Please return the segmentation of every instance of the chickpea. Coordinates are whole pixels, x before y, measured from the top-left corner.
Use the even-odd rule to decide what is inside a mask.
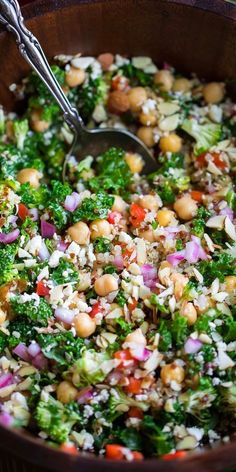
[[[43,132],[47,131],[50,125],[50,122],[47,121],[42,119],[43,110],[38,109],[31,111],[30,123],[33,130],[33,131],[42,133]]]
[[[185,78],[177,78],[179,79],[175,79],[173,86],[173,91],[176,92],[181,92],[186,93],[190,91],[191,87],[191,81]]]
[[[159,86],[160,90],[165,92],[169,92],[172,88],[174,80],[174,78],[170,71],[168,70],[161,70],[157,72],[154,77],[154,83]]]
[[[149,127],[145,126],[143,126],[138,129],[137,134],[138,138],[148,147],[152,148],[155,144],[153,132],[153,129]]]
[[[127,94],[123,91],[119,90],[115,90],[109,94],[107,106],[110,113],[111,113],[119,115],[128,111],[130,106],[129,101]]]
[[[7,317],[7,313],[5,313],[1,308],[0,310],[0,325],[1,325],[5,322]]]
[[[151,211],[157,211],[159,207],[159,204],[157,198],[153,195],[149,194],[151,195],[144,195],[143,197],[139,198],[139,204],[142,208],[147,209]]]
[[[144,166],[144,162],[141,156],[137,154],[133,153],[126,153],[125,156],[126,163],[127,163],[132,173],[141,173],[142,170]]]
[[[167,227],[170,223],[174,215],[175,214],[171,211],[166,209],[162,209],[157,212],[157,216],[156,218],[160,226]]]
[[[99,220],[94,220],[90,225],[91,235],[91,239],[94,240],[98,237],[106,237],[110,235],[111,233],[111,226],[107,220],[103,219],[97,219]]]
[[[125,212],[127,205],[125,201],[119,195],[115,195],[114,198],[114,202],[111,209],[113,210],[111,211],[116,211],[122,214],[123,213]]]
[[[103,297],[108,295],[108,294],[117,290],[118,290],[118,284],[117,280],[113,275],[109,274],[106,274],[100,277],[95,281],[94,288],[95,291],[98,295]]]
[[[144,103],[147,99],[147,95],[146,90],[142,87],[134,87],[129,90],[128,95],[129,102],[130,108],[132,112],[138,112],[141,108]]]
[[[84,70],[75,68],[71,66],[69,70],[67,72],[66,70],[65,78],[67,85],[72,88],[80,85],[84,82],[85,78],[85,72]]]
[[[89,228],[87,224],[81,221],[68,228],[67,232],[71,239],[77,243],[77,244],[84,245],[89,243],[90,237],[90,232]]]
[[[188,325],[191,326],[196,322],[197,318],[197,312],[192,302],[184,302],[180,310],[180,314],[185,317],[187,318]]]
[[[78,394],[78,390],[69,382],[67,381],[63,381],[57,386],[56,395],[57,393],[57,398],[61,403],[66,404],[71,402],[75,400]]]
[[[110,53],[103,53],[99,55],[97,59],[100,63],[104,71],[107,71],[113,63],[114,61],[114,55]]]
[[[229,293],[231,293],[235,291],[236,289],[236,276],[226,276],[224,280],[225,286],[226,291]]]
[[[127,335],[125,339],[125,343],[133,343],[146,346],[147,342],[145,337],[143,334],[141,329],[139,328],[137,329],[131,333]]]
[[[74,319],[74,324],[76,332],[76,333],[79,337],[86,338],[90,336],[95,332],[96,328],[96,321],[89,316],[89,314],[85,313],[81,313],[77,315],[76,315]]]
[[[185,373],[184,368],[174,363],[164,365],[161,370],[161,378],[164,385],[169,386],[172,381],[174,381],[178,383],[182,383],[185,377]]]
[[[196,201],[192,199],[189,195],[185,195],[180,198],[174,203],[174,209],[179,217],[180,218],[187,221],[193,218],[197,213],[197,209],[198,209]]]
[[[41,174],[35,169],[31,168],[27,168],[20,170],[17,175],[17,179],[20,184],[29,183],[31,187],[38,188],[39,186],[39,179],[41,178]]]
[[[157,118],[155,112],[151,112],[147,113],[141,112],[139,116],[139,120],[142,125],[147,126],[154,126],[156,124],[157,120]]]
[[[163,153],[170,152],[178,152],[181,150],[182,144],[182,140],[179,136],[174,133],[170,133],[168,136],[164,136],[160,138],[160,140],[159,144],[160,148]]]
[[[183,294],[185,286],[186,286],[189,280],[189,279],[182,274],[176,272],[172,274],[170,278],[174,283],[174,294],[177,300],[180,300]]]
[[[209,83],[203,87],[203,96],[206,103],[211,104],[215,104],[220,102],[223,100],[225,92],[225,84],[223,83],[216,82],[212,82],[210,83]]]
[[[149,230],[144,230],[139,232],[139,237],[140,237],[147,241],[151,243],[155,242],[155,240],[154,231],[151,229],[147,229]]]

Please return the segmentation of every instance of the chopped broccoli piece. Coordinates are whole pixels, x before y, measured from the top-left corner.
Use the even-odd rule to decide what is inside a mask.
[[[48,326],[48,318],[52,317],[53,313],[52,309],[48,302],[43,298],[39,298],[38,305],[34,299],[23,303],[19,297],[15,297],[11,299],[11,306],[14,313],[18,316],[27,317],[31,321],[35,322],[42,326]]]
[[[76,94],[76,100],[77,106],[82,118],[86,123],[90,119],[96,105],[102,101],[105,97],[107,90],[107,86],[103,78],[100,76],[94,79],[90,76],[88,80],[83,86],[77,89]]]
[[[75,363],[73,367],[73,371],[79,374],[79,382],[78,386],[85,386],[98,383],[104,381],[107,375],[107,371],[103,368],[110,359],[108,353],[104,352],[97,352],[91,349],[88,349],[83,351],[80,359]]]
[[[34,335],[33,327],[27,318],[17,318],[9,322],[8,329],[11,335],[7,337],[7,342],[8,346],[10,349],[14,349],[19,343],[19,341],[27,345],[32,339]]]
[[[81,206],[73,212],[73,221],[76,222],[83,220],[92,221],[98,219],[106,218],[108,214],[108,211],[112,206],[114,202],[114,197],[101,192],[96,195],[90,198],[85,198],[82,202]]]
[[[58,334],[38,334],[37,341],[41,348],[43,353],[48,359],[52,359],[56,362],[58,366],[69,366],[76,362],[80,356],[81,350],[84,346],[84,342],[82,338],[76,337],[76,339],[70,331],[66,331]]]
[[[68,283],[78,283],[79,281],[79,274],[75,267],[75,265],[71,262],[65,259],[61,259],[58,266],[55,268],[52,274],[52,280],[58,285]]]
[[[196,142],[194,149],[195,154],[199,154],[209,149],[217,143],[221,139],[222,135],[222,130],[221,125],[212,123],[203,124],[199,124],[196,119],[186,119],[183,123],[181,127],[184,131],[194,138]]]
[[[220,393],[221,397],[220,400],[223,407],[225,411],[231,415],[236,416],[236,383],[234,382],[231,386],[227,387],[221,387],[220,389]]]
[[[69,435],[74,424],[81,421],[81,419],[78,408],[78,405],[72,403],[70,404],[64,405],[60,402],[56,400],[50,395],[47,402],[40,400],[36,408],[35,414],[35,418],[37,423],[38,428],[43,431],[48,435],[50,439],[60,444],[69,441]]]
[[[102,237],[97,237],[93,243],[95,252],[98,253],[104,253],[109,252],[111,244],[110,240],[108,238]]]
[[[128,396],[120,389],[116,388],[115,390],[111,389],[111,394],[108,401],[110,414],[113,419],[123,414],[128,411],[130,407],[135,407],[139,408],[144,411],[148,410],[149,406],[148,404],[142,401],[135,400],[134,398]]]
[[[127,302],[127,300],[125,294],[123,290],[119,290],[119,291],[115,299],[115,301],[119,306],[124,307],[124,306]]]
[[[0,248],[0,286],[6,283],[10,282],[16,277],[18,273],[17,269],[14,268],[14,263],[18,248],[17,244],[10,244]]]
[[[192,224],[193,233],[197,236],[200,237],[202,237],[204,233],[206,222],[206,221],[211,215],[211,213],[204,207],[202,206],[198,208],[196,217],[193,219]]]
[[[136,67],[133,64],[129,63],[123,65],[120,70],[124,76],[130,79],[130,82],[132,86],[139,85],[146,87],[147,86],[151,86],[153,82],[153,76],[150,74],[146,73],[142,70]]]
[[[205,409],[209,409],[212,405],[217,396],[216,391],[212,385],[211,381],[207,379],[202,378],[200,382],[199,387],[195,390],[190,389],[180,395],[179,402],[183,405],[186,412],[196,416],[198,416],[200,411]]]
[[[15,120],[13,123],[13,127],[16,141],[17,147],[21,150],[23,150],[24,144],[25,139],[29,129],[28,122],[29,121],[25,119],[23,120]]]
[[[157,422],[152,416],[146,415],[143,420],[141,425],[141,429],[142,433],[145,437],[144,446],[148,454],[159,456],[169,453],[174,447],[173,439],[170,433],[164,432]]]
[[[97,159],[96,164],[96,169],[98,172],[98,176],[93,178],[88,182],[90,187],[93,192],[98,192],[102,189],[105,191],[109,191],[115,194],[125,194],[130,186],[133,180],[132,174],[127,163],[124,158],[125,154],[123,150],[115,148],[111,148]]]
[[[217,278],[223,283],[226,276],[235,275],[236,277],[236,264],[235,266],[236,259],[226,252],[221,253],[214,253],[212,260],[202,261],[199,263],[197,268],[202,275],[204,279],[204,283],[208,286]]]

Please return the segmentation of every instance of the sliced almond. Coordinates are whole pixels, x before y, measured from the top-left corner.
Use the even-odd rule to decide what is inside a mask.
[[[85,70],[86,69],[91,65],[93,64],[94,60],[94,58],[92,57],[76,57],[71,60],[71,64],[73,67]]]
[[[189,450],[197,448],[198,442],[195,437],[191,436],[186,436],[186,437],[182,439],[182,440],[178,442],[176,446],[176,450]]]
[[[31,366],[23,366],[25,367],[21,367],[17,373],[19,375],[22,377],[27,376],[29,376],[37,372],[37,369],[35,367]]]
[[[222,230],[224,227],[225,215],[217,215],[212,217],[206,222],[206,226],[210,228],[214,228]]]
[[[179,123],[180,114],[174,114],[165,118],[159,122],[159,127],[161,130],[162,131],[172,131],[176,129]]]
[[[172,115],[176,113],[180,109],[179,105],[174,103],[168,102],[162,102],[158,104],[158,111],[162,114],[166,116]]]
[[[139,68],[137,69],[142,69],[142,70],[146,68],[147,67],[152,64],[152,61],[150,57],[146,56],[136,56],[138,57],[133,57],[131,61],[134,67]]]
[[[236,241],[236,231],[235,226],[231,221],[227,215],[224,223],[225,231],[230,238],[231,239],[234,241]]]

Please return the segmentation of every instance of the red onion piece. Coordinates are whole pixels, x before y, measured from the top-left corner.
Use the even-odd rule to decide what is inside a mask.
[[[1,425],[5,427],[9,427],[13,425],[14,421],[14,419],[9,413],[5,412],[1,412],[0,415],[0,425]]]
[[[55,316],[58,320],[68,324],[72,324],[75,315],[74,311],[62,307],[58,307],[55,311]]]
[[[145,264],[141,266],[141,272],[143,276],[144,282],[144,283],[150,280],[154,280],[157,279],[157,268],[150,264]]]
[[[41,351],[41,349],[38,343],[36,342],[32,342],[28,347],[28,352],[31,357],[35,358]]]
[[[141,361],[146,361],[150,356],[151,352],[142,345],[135,347],[134,349],[130,349],[131,354],[134,359]]]
[[[13,351],[14,355],[15,354],[23,360],[27,362],[30,362],[31,359],[26,346],[24,343],[19,343],[15,348]]]
[[[64,207],[67,211],[71,212],[75,211],[75,210],[78,206],[80,201],[80,197],[78,193],[74,192],[72,194],[67,196],[64,203]]]
[[[29,209],[28,213],[30,217],[33,221],[37,221],[39,216],[38,209],[36,208],[31,208],[33,209]]]
[[[48,362],[45,356],[40,352],[37,356],[32,359],[32,363],[34,367],[38,368],[40,370],[46,370],[48,367]]]
[[[50,255],[50,254],[46,245],[44,241],[43,241],[40,248],[38,255],[41,260],[44,261],[49,259]]]
[[[7,244],[9,244],[13,242],[19,237],[20,233],[19,229],[18,228],[7,234],[3,233],[0,233],[0,243]]]
[[[199,252],[198,259],[204,260],[208,259],[208,257],[206,253],[202,247],[201,244],[200,238],[193,235],[191,237],[192,241],[198,244],[199,248]]]
[[[182,250],[168,255],[166,259],[172,266],[176,266],[177,265],[184,260],[185,256],[185,250]]]
[[[62,240],[58,243],[57,248],[58,250],[62,252],[65,252],[66,248],[67,250],[68,244],[69,243],[67,243]]]
[[[194,339],[190,337],[189,337],[185,343],[184,348],[185,353],[188,354],[192,354],[196,353],[200,350],[202,346],[202,342],[198,339]]]
[[[117,268],[119,270],[123,270],[124,265],[124,261],[122,256],[120,255],[118,255],[114,257],[114,264]]]
[[[13,382],[13,375],[10,373],[5,373],[0,376],[0,389],[9,386],[7,385],[11,385]]]
[[[56,230],[55,225],[52,224],[47,222],[47,221],[41,219],[41,233],[43,238],[45,238],[52,239],[54,234],[56,233]]]
[[[185,252],[185,259],[190,263],[195,263],[198,261],[199,257],[200,248],[198,244],[194,241],[193,241],[186,243]]]
[[[9,215],[8,221],[9,223],[15,225],[16,222],[18,218],[16,215],[11,215],[10,217]]]
[[[230,221],[233,221],[234,217],[234,213],[232,209],[228,206],[224,207],[223,209],[221,209],[219,213],[220,215],[224,215],[229,217]]]
[[[93,388],[90,386],[88,386],[79,391],[77,398],[77,402],[80,404],[82,404],[86,403],[93,398]]]

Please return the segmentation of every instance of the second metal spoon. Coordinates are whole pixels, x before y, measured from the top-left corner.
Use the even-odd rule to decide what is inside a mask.
[[[128,152],[134,152],[141,155],[145,163],[143,173],[149,173],[155,171],[157,167],[156,161],[142,142],[134,135],[128,131],[124,130],[119,130],[111,128],[95,129],[90,130],[86,128],[76,108],[71,105],[52,72],[44,53],[38,41],[30,31],[25,26],[20,7],[17,0],[0,0],[0,22],[3,23],[7,30],[14,34],[21,54],[41,78],[56,100],[62,110],[65,120],[74,132],[74,139],[72,147],[69,154],[75,156],[78,161],[89,155],[96,157],[112,146],[121,148]],[[63,167],[65,172],[66,166]]]

